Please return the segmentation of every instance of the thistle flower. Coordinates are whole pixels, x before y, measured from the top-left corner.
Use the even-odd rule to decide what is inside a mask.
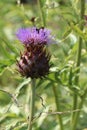
[[[33,43],[34,44],[43,44],[43,45],[47,44],[47,45],[52,43],[53,42],[54,42],[53,38],[50,33],[50,30],[46,29],[42,27],[43,28],[38,29],[35,27],[31,28],[25,28],[19,29],[16,35],[17,35],[17,37],[23,44],[28,45]]]
[[[19,61],[17,61],[18,69],[18,70],[21,74],[22,76],[34,78],[40,78],[44,77],[49,73],[50,63],[49,65],[50,56],[46,49],[46,45],[50,44],[51,42],[51,40],[50,31],[46,29],[42,28],[38,29],[34,27],[35,28],[31,28],[21,29],[17,32],[17,36],[20,41],[25,45],[25,50],[21,56]]]
[[[32,46],[30,46],[28,47],[29,51],[27,49],[22,55],[21,53],[21,57],[20,59],[17,63],[18,67],[18,71],[20,72],[22,76],[24,76],[28,78],[28,77],[35,78],[41,78],[48,74],[49,72],[50,65],[49,64],[50,56],[48,52],[47,54],[46,48],[44,46],[34,45]]]

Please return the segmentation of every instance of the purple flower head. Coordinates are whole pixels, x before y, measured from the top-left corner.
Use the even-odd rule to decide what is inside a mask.
[[[50,33],[50,30],[46,29],[47,28],[42,28],[38,29],[35,27],[31,28],[23,28],[19,29],[17,33],[16,32],[17,37],[22,43],[26,45],[31,44],[36,44],[34,45],[39,44],[44,44],[42,45],[46,44],[47,45],[53,43],[51,42],[55,42],[54,41]]]

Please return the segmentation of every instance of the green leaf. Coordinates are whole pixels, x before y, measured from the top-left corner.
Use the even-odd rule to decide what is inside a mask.
[[[3,106],[8,104],[8,102],[9,104],[11,100],[11,96],[7,93],[0,91],[0,105]]]
[[[11,119],[14,119],[19,118],[17,117],[19,116],[14,113],[6,113],[8,114],[1,115],[0,120],[0,124],[6,122]]]
[[[53,82],[49,82],[44,88],[45,89],[47,89],[53,86],[52,83]]]
[[[73,30],[69,27],[68,27],[65,32],[64,32],[62,41],[64,41],[69,35],[72,31]]]
[[[78,26],[73,24],[72,22],[70,25],[72,30],[76,31],[74,32],[78,34],[76,35],[78,35],[85,40],[87,40],[87,33],[82,31]]]
[[[21,82],[15,91],[16,95],[17,97],[20,93],[20,92],[23,87],[31,82],[31,79],[29,77],[28,79],[24,79],[22,82],[22,84]]]
[[[13,63],[14,65],[15,60],[16,61],[15,57],[12,59],[0,60],[0,75],[2,75],[5,70],[8,69],[9,69],[9,68]]]
[[[12,43],[5,38],[4,39],[0,37],[0,40],[5,44],[9,51],[10,49],[11,52],[15,52],[13,53],[18,54],[18,52],[16,48],[13,44],[14,43]]]

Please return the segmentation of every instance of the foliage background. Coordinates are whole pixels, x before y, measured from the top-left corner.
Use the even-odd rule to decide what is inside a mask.
[[[79,21],[79,15],[80,9],[79,0],[43,0],[43,5],[44,18],[47,28],[51,29],[53,34],[56,38],[57,44],[52,45],[48,48],[51,54],[51,61],[52,65],[51,72],[46,78],[41,80],[37,79],[37,93],[40,97],[36,97],[36,114],[37,119],[35,119],[33,130],[59,130],[59,124],[57,119],[57,115],[48,115],[46,114],[38,117],[39,112],[50,111],[48,112],[56,111],[55,98],[54,99],[53,87],[55,83],[57,89],[60,103],[60,111],[62,112],[72,110],[72,99],[74,86],[76,89],[79,96],[79,100],[80,102],[80,97],[84,92],[87,85],[87,50],[86,39],[87,35],[80,32],[79,27],[74,25],[78,25],[84,21]],[[15,34],[18,28],[23,27],[33,26],[31,22],[31,17],[36,17],[36,27],[44,26],[41,20],[41,11],[38,6],[38,4],[35,0],[29,1],[25,4],[19,4],[14,0],[4,0],[0,2],[0,130],[27,130],[27,124],[29,109],[29,104],[30,100],[29,96],[30,94],[30,90],[29,85],[30,79],[22,78],[16,70],[16,59],[18,59],[20,55],[20,51],[22,51],[23,47],[16,38]],[[80,79],[79,86],[75,86],[74,81],[76,75],[75,73],[78,68],[75,68],[78,42],[78,38],[79,36],[84,39],[82,52],[81,65]],[[77,126],[77,130],[85,130],[87,127],[87,98],[85,98],[84,105],[81,112],[79,121]],[[69,124],[72,113],[62,114],[62,116],[65,130],[70,130],[70,126]],[[86,24],[84,24],[85,31],[86,33],[87,28]],[[70,79],[72,79],[72,85],[70,85]],[[86,13],[87,11],[85,11],[85,15]],[[42,101],[43,98],[43,103]]]

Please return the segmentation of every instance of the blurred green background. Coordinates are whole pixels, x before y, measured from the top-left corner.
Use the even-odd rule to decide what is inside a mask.
[[[41,18],[41,11],[36,0],[23,0],[19,1],[13,0],[2,0],[0,3],[0,130],[27,130],[27,123],[29,110],[29,106],[30,98],[29,100],[30,90],[29,85],[30,79],[22,78],[16,69],[16,60],[20,57],[20,52],[24,49],[17,39],[15,34],[20,27],[32,27],[33,25],[31,21],[32,18],[35,17],[35,23],[38,28],[44,25]],[[75,24],[79,21],[79,4],[78,0],[43,0],[44,5],[43,7],[43,11],[45,18],[46,27],[50,29],[55,37],[57,44],[52,45],[48,48],[51,54],[51,61],[52,65],[51,72],[46,79],[37,80],[37,88],[36,93],[43,98],[43,102],[46,108],[42,104],[41,98],[37,96],[36,99],[36,115],[37,119],[35,119],[34,126],[33,130],[59,130],[59,126],[57,118],[57,115],[43,115],[38,117],[39,112],[50,111],[56,111],[55,101],[54,97],[53,88],[53,84],[55,81],[55,85],[58,89],[58,94],[61,105],[61,111],[67,111],[72,109],[72,97],[73,93],[72,89],[69,89],[69,82],[68,84],[70,72],[70,68],[73,67],[73,71],[72,80],[75,78],[74,75],[75,70],[74,66],[76,62],[76,56],[78,37],[79,34],[70,28],[72,23]],[[82,94],[85,87],[87,83],[87,48],[84,43],[82,53],[82,59],[80,80],[79,87],[77,85],[77,90]],[[87,97],[85,101],[78,125],[78,130],[86,130],[87,126]],[[65,128],[64,130],[70,130],[69,122],[70,122],[71,115],[70,113],[62,115]]]

